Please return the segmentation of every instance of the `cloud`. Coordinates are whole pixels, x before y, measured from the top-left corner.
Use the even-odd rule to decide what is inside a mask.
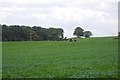
[[[52,27],[50,26],[56,27],[60,27],[64,29],[65,31],[65,36],[69,36],[68,37],[72,36],[72,34],[74,30],[78,25],[86,30],[90,30],[92,31],[94,36],[104,36],[113,35],[117,35],[118,26],[117,23],[118,11],[117,13],[118,7],[118,0],[73,0],[32,0],[0,0],[0,20],[1,24],[16,24],[33,25],[37,25],[45,27]]]

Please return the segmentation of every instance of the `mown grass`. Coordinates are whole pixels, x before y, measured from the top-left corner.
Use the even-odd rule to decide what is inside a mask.
[[[114,39],[110,37],[108,38],[93,38],[80,39],[76,41],[78,42],[60,41],[41,41],[19,42],[3,42],[3,48],[2,46],[3,54],[3,66],[2,64],[3,70],[3,75],[2,73],[3,78],[49,78],[98,78],[96,77],[103,78],[117,78],[118,76],[118,40],[114,40]]]

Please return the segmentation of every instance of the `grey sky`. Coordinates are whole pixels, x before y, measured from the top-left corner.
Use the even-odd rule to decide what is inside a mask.
[[[27,25],[34,26],[51,27],[59,27],[63,28],[65,32],[65,36],[70,37],[72,36],[74,29],[78,26],[82,27],[84,30],[88,30],[92,31],[94,37],[95,36],[110,36],[117,35],[118,29],[118,0],[0,0],[0,24],[6,24],[10,25],[12,24]]]

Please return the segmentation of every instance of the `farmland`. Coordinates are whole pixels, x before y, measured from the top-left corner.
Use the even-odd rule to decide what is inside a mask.
[[[113,78],[117,78],[118,76],[118,40],[115,40],[111,37],[106,37],[102,38],[90,38],[80,39],[76,41],[78,42],[60,41],[33,41],[9,42],[3,42],[2,45],[3,45],[2,50],[3,51],[2,54],[3,62],[2,66],[3,68],[2,77],[5,78],[98,78],[96,77],[102,78],[106,78],[110,77]]]

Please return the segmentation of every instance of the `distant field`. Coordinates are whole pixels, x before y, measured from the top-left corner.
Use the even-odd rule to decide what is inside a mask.
[[[3,42],[3,51],[2,55],[3,59],[3,75],[2,73],[3,78],[49,78],[98,78],[96,77],[103,78],[117,78],[118,76],[118,41],[117,39],[109,38],[88,38],[86,39],[80,39],[76,41],[78,42],[60,41],[43,41],[19,42]]]

